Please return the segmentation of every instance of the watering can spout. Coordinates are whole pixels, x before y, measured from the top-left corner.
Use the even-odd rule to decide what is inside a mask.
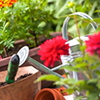
[[[53,71],[42,64],[38,62],[30,57],[28,57],[29,52],[29,48],[26,46],[23,47],[19,50],[17,54],[13,55],[9,62],[8,71],[8,73],[6,77],[6,82],[9,83],[9,84],[14,82],[14,78],[17,72],[18,68],[18,66],[20,66],[27,61],[28,61],[29,64],[33,66],[38,70],[46,74],[52,74],[58,76],[60,78],[64,78],[62,76],[55,72],[53,72]],[[66,88],[70,87],[68,85],[64,85],[65,89]]]

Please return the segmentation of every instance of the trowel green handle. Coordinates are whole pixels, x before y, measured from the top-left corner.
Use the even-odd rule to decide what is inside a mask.
[[[20,60],[18,55],[16,54],[14,54],[11,58],[9,62],[7,73],[6,79],[5,79],[8,84],[13,83],[17,72],[19,66],[19,62]]]

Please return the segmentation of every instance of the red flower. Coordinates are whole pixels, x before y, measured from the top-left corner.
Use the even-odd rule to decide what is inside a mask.
[[[61,36],[58,36],[52,39],[48,40],[46,40],[43,45],[42,43],[40,46],[41,51],[40,49],[39,51],[39,55],[41,55],[41,59],[40,57],[41,60],[45,60],[45,64],[44,62],[45,66],[49,66],[50,63],[53,68],[53,66],[55,61],[59,61],[60,59],[60,55],[69,55],[68,48],[69,50],[69,44],[65,44],[65,42],[68,40],[64,40]]]
[[[98,54],[98,55],[100,59],[100,30],[97,35],[96,32],[94,35],[88,36],[89,40],[85,41],[86,47],[86,52],[89,52],[90,55],[93,55],[94,53]]]

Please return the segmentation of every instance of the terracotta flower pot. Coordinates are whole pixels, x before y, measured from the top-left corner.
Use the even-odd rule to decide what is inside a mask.
[[[61,93],[55,89],[43,88],[45,89],[40,90],[37,94],[35,98],[35,100],[65,100],[65,99]]]

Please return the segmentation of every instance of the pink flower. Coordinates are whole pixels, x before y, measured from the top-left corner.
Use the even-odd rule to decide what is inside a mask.
[[[44,65],[45,63],[45,66],[49,66],[50,63],[53,68],[53,66],[55,61],[59,61],[60,59],[60,55],[69,55],[68,48],[69,50],[69,44],[66,44],[64,43],[68,41],[64,39],[60,36],[58,36],[52,39],[48,40],[46,40],[43,45],[42,43],[40,46],[41,51],[40,49],[39,51],[39,55],[41,55],[41,58],[40,59],[45,61]]]
[[[88,36],[89,40],[85,41],[86,47],[86,52],[87,52],[91,55],[95,54],[94,53],[98,54],[98,55],[100,59],[100,30],[97,35],[96,33],[93,35]]]

